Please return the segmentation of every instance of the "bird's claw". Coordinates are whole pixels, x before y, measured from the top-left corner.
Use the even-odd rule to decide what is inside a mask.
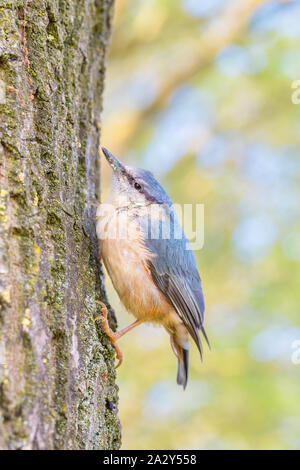
[[[121,364],[123,360],[123,356],[122,352],[116,342],[120,337],[121,336],[117,333],[112,331],[109,325],[108,320],[108,313],[106,305],[102,302],[100,301],[96,301],[101,307],[101,311],[102,315],[97,316],[94,321],[101,321],[103,328],[105,332],[109,338],[116,352],[116,354],[118,362],[116,366],[115,365],[115,369],[119,367]]]

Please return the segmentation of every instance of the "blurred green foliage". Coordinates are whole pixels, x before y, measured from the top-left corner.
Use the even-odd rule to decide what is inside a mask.
[[[142,325],[119,342],[126,359],[118,372],[120,391],[120,413],[123,426],[123,449],[196,449],[201,448],[274,449],[300,448],[300,365],[292,362],[294,340],[300,340],[300,267],[299,179],[300,171],[299,133],[300,129],[300,106],[292,103],[292,81],[300,78],[300,31],[299,24],[300,2],[270,2],[245,0],[241,2],[220,0],[117,0],[114,32],[109,56],[102,136],[102,143],[127,163],[151,169],[177,203],[203,203],[205,207],[205,241],[203,249],[195,253],[206,299],[206,325],[213,351],[207,351],[202,365],[196,349],[192,347],[190,380],[185,393],[175,385],[176,360],[171,350],[167,334],[158,328]],[[133,320],[122,308],[116,295],[110,287],[110,297],[122,327]],[[109,187],[109,174],[104,164],[104,186]]]

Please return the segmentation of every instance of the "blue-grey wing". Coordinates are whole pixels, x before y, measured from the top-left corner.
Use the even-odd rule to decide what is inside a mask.
[[[202,332],[209,346],[209,342],[203,324],[205,306],[200,277],[198,273],[195,258],[191,249],[189,249],[189,243],[181,227],[174,235],[173,224],[178,224],[176,219],[171,219],[171,225],[170,236],[168,236],[168,231],[163,232],[164,226],[164,222],[159,222],[160,225],[159,236],[153,237],[148,228],[145,240],[145,244],[148,249],[153,255],[148,263],[152,278],[156,285],[172,305],[178,314],[194,340],[199,350],[202,358],[202,347],[199,334],[199,330]]]

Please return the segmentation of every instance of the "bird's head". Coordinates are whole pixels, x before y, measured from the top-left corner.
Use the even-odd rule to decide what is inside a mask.
[[[172,202],[167,194],[162,187],[157,181],[151,172],[143,169],[124,165],[113,155],[107,150],[107,149],[101,148],[107,160],[113,171],[111,194],[112,199],[119,201],[120,205],[131,207],[146,206],[150,204],[162,204],[171,206]]]

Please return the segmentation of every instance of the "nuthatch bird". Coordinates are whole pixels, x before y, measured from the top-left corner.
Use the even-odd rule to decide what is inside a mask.
[[[103,148],[103,152],[113,171],[111,191],[104,205],[99,205],[97,212],[97,234],[101,242],[100,253],[115,289],[126,309],[134,315],[136,321],[119,332],[114,332],[110,329],[107,319],[107,309],[102,302],[102,316],[98,317],[117,352],[118,366],[122,361],[122,354],[116,342],[123,335],[143,322],[149,322],[163,326],[170,336],[171,346],[178,359],[177,383],[185,388],[188,380],[189,358],[189,336],[192,337],[198,348],[202,360],[203,351],[200,336],[200,331],[209,345],[203,324],[204,318],[204,300],[201,283],[194,256],[183,230],[177,218],[171,199],[149,171],[124,165],[115,158],[108,150]]]

